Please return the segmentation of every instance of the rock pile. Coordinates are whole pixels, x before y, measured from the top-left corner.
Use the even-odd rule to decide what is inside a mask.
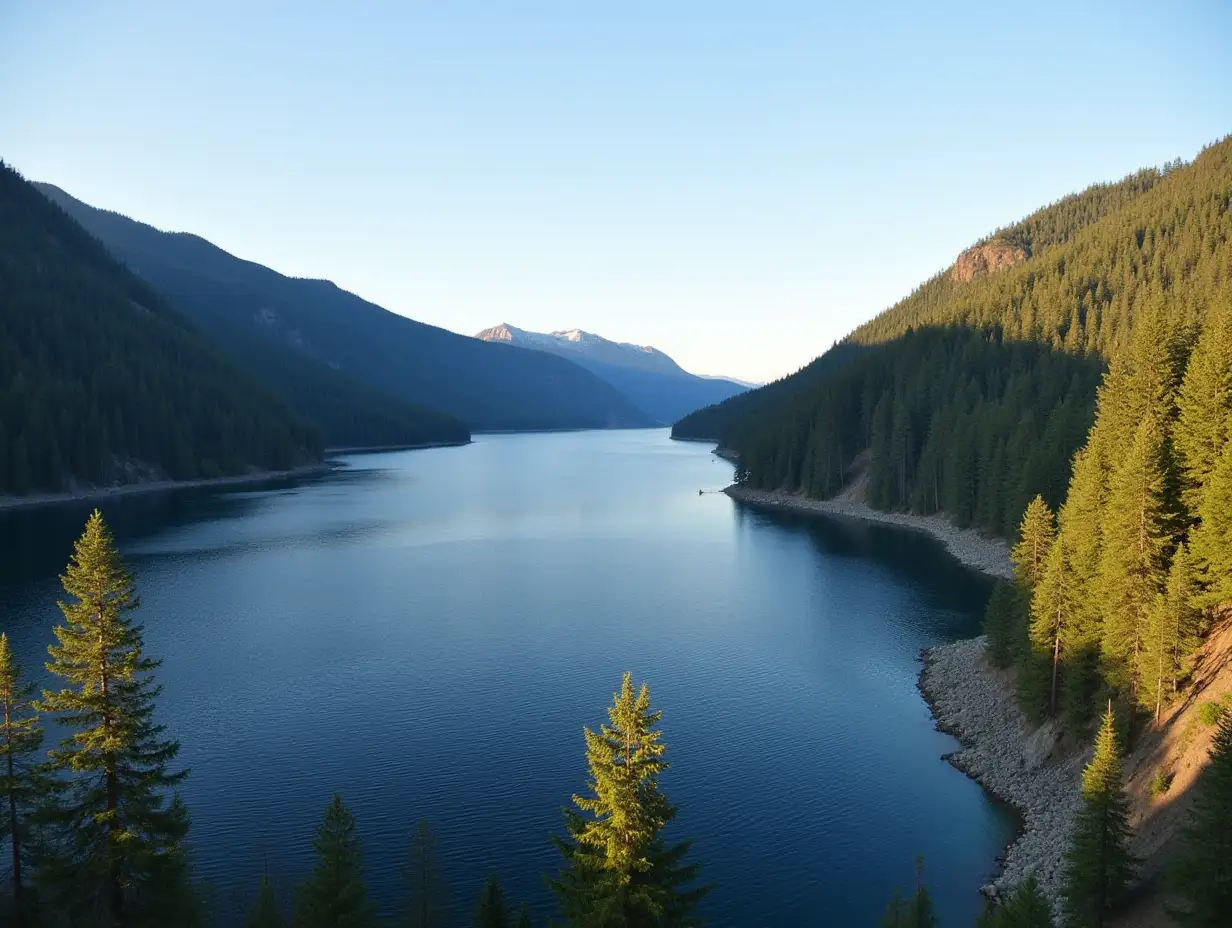
[[[1020,836],[1008,847],[1002,872],[981,891],[993,898],[1001,898],[1032,874],[1058,913],[1064,874],[1064,856],[1080,800],[1081,772],[1090,751],[1060,749],[1059,730],[1052,722],[1033,731],[1020,712],[1010,688],[984,660],[986,638],[981,637],[924,650],[920,686],[940,729],[957,737],[964,748],[945,759],[983,785],[991,793],[1015,807],[1024,820]]]

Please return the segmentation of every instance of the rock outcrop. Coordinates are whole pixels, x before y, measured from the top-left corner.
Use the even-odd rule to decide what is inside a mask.
[[[965,282],[1007,269],[1029,257],[1028,251],[1023,247],[995,239],[968,249],[960,254],[950,272],[951,277],[955,280]]]

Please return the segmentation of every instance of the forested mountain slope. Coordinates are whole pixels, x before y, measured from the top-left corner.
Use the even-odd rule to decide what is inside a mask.
[[[1217,306],[1228,313],[1232,177],[1232,142],[1224,141],[1203,151],[1191,164],[1174,163],[1070,196],[981,242],[961,259],[794,376],[683,419],[673,432],[682,437],[710,437],[738,451],[750,486],[793,489],[824,496],[836,491],[847,461],[871,447],[873,504],[922,511],[946,510],[961,524],[974,523],[999,534],[1012,534],[1026,501],[1039,492],[1054,506],[1062,500],[1072,460],[1092,420],[1099,376],[1111,359],[1127,355],[1132,327],[1143,318],[1160,316],[1178,365],[1182,364],[1208,314]],[[991,249],[993,261],[978,260]]]
[[[529,332],[504,323],[481,331],[475,337],[486,341],[506,343],[559,355],[575,362],[615,387],[660,424],[669,425],[689,413],[746,391],[746,386],[720,378],[703,378],[685,371],[671,357],[652,347],[613,342],[600,336],[578,330],[547,333]]]
[[[320,435],[230,363],[144,283],[117,262],[92,237],[11,168],[0,163],[0,493],[61,490],[72,482],[98,484],[162,474],[179,479],[239,474],[251,469],[284,469],[320,458]]]
[[[358,409],[372,424],[364,434],[398,432],[413,415],[435,439],[462,438],[462,428],[445,417],[434,420],[425,410],[436,410],[481,430],[625,427],[651,425],[651,418],[605,381],[566,360],[537,352],[486,343],[397,315],[322,280],[291,278],[230,254],[195,235],[169,232],[82,203],[51,184],[38,187],[73,216],[118,258],[166,296],[235,359],[326,426],[332,444],[387,443],[342,433],[347,419]]]

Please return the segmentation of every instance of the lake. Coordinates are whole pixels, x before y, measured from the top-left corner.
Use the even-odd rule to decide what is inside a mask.
[[[389,915],[401,904],[409,838],[422,817],[436,832],[457,925],[469,925],[478,888],[487,872],[498,874],[509,898],[530,903],[538,925],[555,909],[542,877],[559,865],[549,834],[562,831],[561,808],[586,784],[582,726],[598,727],[626,668],[652,688],[672,766],[661,785],[681,810],[672,834],[689,838],[712,891],[704,911],[711,926],[874,925],[895,886],[913,889],[917,854],[945,926],[971,925],[981,905],[977,890],[1014,832],[1013,816],[940,758],[957,744],[936,730],[916,687],[921,647],[975,634],[990,586],[924,536],[895,529],[749,510],[719,493],[733,470],[701,444],[672,442],[666,430],[479,436],[471,446],[343,457],[328,475],[253,489],[124,497],[103,507],[138,581],[148,653],[162,659],[159,718],[181,742],[195,858],[228,921],[252,898],[264,867],[285,892],[310,868],[312,830],[336,790],[359,820],[370,892]],[[67,506],[0,516],[0,621],[28,672],[41,671],[61,595],[58,580],[89,506]]]

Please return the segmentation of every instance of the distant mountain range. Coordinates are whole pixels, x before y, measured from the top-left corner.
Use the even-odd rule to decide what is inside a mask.
[[[544,352],[490,344],[409,319],[367,301],[324,280],[292,278],[232,255],[194,234],[165,232],[121,215],[89,206],[49,183],[36,186],[217,343],[220,349],[323,430],[328,445],[371,445],[466,439],[469,430],[522,430],[650,426],[658,421],[612,384],[582,366]]]
[[[748,385],[727,379],[694,375],[681,368],[670,356],[653,347],[613,341],[579,329],[562,330],[549,333],[532,332],[503,323],[479,332],[475,338],[485,341],[532,349],[566,358],[591,371],[618,389],[660,424],[671,424],[694,411],[723,401],[748,389]]]

